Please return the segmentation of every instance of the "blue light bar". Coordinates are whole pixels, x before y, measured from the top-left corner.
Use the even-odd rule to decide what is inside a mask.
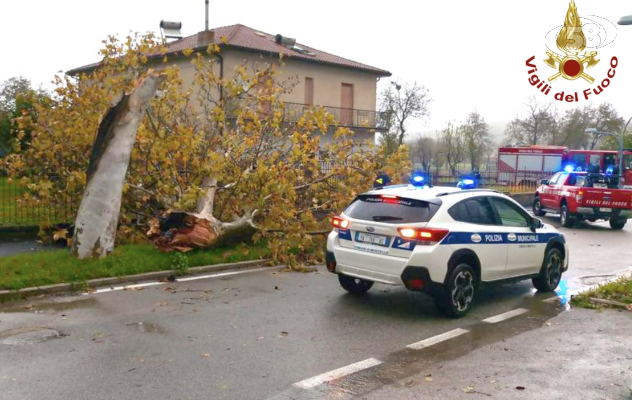
[[[422,176],[417,176],[419,175],[413,177],[413,179],[414,182],[422,182],[424,181],[424,177]]]
[[[476,182],[472,179],[464,179],[462,180],[463,184],[464,185],[468,186],[476,184],[474,183]]]
[[[574,169],[572,165],[567,165],[564,169],[565,172],[569,173],[573,172]]]

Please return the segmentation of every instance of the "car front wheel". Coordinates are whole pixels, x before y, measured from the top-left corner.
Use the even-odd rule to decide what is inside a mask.
[[[364,294],[373,286],[374,282],[362,279],[341,274],[338,275],[340,284],[344,289],[350,293],[355,294]]]
[[[546,212],[543,211],[542,208],[539,197],[536,196],[534,199],[532,209],[533,207],[533,211],[534,215],[541,217],[546,215]]]
[[[459,318],[465,315],[471,308],[474,298],[476,290],[476,275],[473,268],[467,264],[459,264],[451,273],[447,281],[445,292],[435,298],[436,304],[440,311],[446,315],[453,318]]]
[[[551,248],[546,254],[541,271],[538,277],[531,280],[534,286],[538,291],[547,292],[555,291],[561,279],[563,264],[563,259],[562,254],[559,249]]]

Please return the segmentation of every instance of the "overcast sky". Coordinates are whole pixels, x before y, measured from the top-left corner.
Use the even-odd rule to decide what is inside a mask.
[[[620,61],[611,84],[598,96],[592,96],[595,104],[611,101],[626,119],[632,116],[632,26],[616,26],[618,37],[609,45],[597,50],[600,63],[586,71],[597,81],[592,85],[582,79],[575,81],[556,80],[548,97],[529,85],[525,61],[535,54],[538,76],[545,79],[556,72],[542,62],[546,58],[545,35],[552,29],[563,24],[569,0],[494,1],[490,0],[414,1],[333,0],[309,1],[221,1],[211,0],[210,26],[215,27],[239,23],[273,34],[280,33],[318,49],[391,71],[395,80],[415,81],[428,87],[433,100],[430,119],[427,124],[413,123],[410,130],[419,132],[440,129],[450,120],[461,121],[471,110],[477,110],[490,123],[509,122],[520,110],[530,93],[551,101],[556,91],[581,92],[606,78],[611,57],[616,56]],[[13,76],[25,76],[35,84],[50,88],[50,82],[55,73],[98,60],[98,50],[107,34],[126,34],[130,31],[157,31],[161,19],[182,21],[185,36],[204,29],[204,0],[110,0],[106,1],[54,0],[2,1],[0,7],[2,19],[0,81]],[[597,15],[616,23],[620,16],[632,14],[632,3],[628,0],[576,0],[579,16]],[[556,101],[562,110],[569,106]]]

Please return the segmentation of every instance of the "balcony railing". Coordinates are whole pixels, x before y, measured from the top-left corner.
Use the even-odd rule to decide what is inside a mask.
[[[324,106],[316,106],[322,107],[325,111],[334,116],[335,120],[342,126],[355,127],[362,127],[376,129],[387,129],[386,122],[385,113],[367,110],[352,109]],[[284,109],[285,119],[289,122],[297,122],[304,114],[306,111],[315,106],[303,104],[285,102]]]

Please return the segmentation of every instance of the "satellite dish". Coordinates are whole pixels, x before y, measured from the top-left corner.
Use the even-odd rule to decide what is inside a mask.
[[[181,22],[169,21],[161,20],[160,25],[161,30],[164,38],[169,39],[180,39],[183,37],[181,32],[182,24]]]

